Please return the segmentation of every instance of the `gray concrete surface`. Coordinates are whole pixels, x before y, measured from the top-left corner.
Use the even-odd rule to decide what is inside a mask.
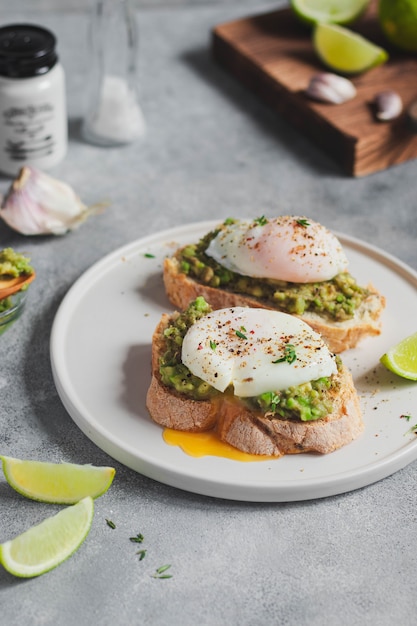
[[[414,589],[417,558],[413,540],[416,527],[416,463],[377,483],[344,495],[306,502],[266,504],[231,502],[191,494],[157,483],[128,469],[106,455],[79,430],[62,405],[52,379],[49,355],[50,328],[63,296],[79,276],[105,254],[144,235],[189,222],[235,215],[251,217],[262,214],[303,213],[332,228],[374,243],[417,269],[416,161],[358,180],[345,177],[333,162],[211,62],[209,50],[209,30],[219,22],[278,6],[279,2],[241,2],[173,3],[139,6],[138,17],[141,30],[140,84],[141,102],[148,126],[147,140],[124,148],[102,149],[84,143],[79,136],[88,66],[86,14],[81,6],[17,2],[2,11],[1,23],[24,20],[45,24],[56,33],[67,78],[71,139],[67,158],[50,173],[72,185],[87,204],[108,198],[111,207],[75,232],[60,238],[23,238],[0,223],[0,244],[29,253],[38,273],[24,316],[0,338],[0,441],[2,454],[23,458],[115,465],[117,472],[113,487],[97,502],[93,528],[81,549],[66,563],[40,578],[21,582],[0,569],[0,622],[8,626],[138,625],[213,626],[231,625],[260,626],[390,626],[394,623],[410,626],[416,623],[417,601]],[[0,475],[0,542],[5,541],[59,508],[27,501],[11,490]],[[129,537],[140,532],[146,537],[147,558],[139,561]],[[155,581],[151,576],[155,568],[170,562],[173,578]],[[1,178],[0,191],[4,192],[11,181]],[[116,522],[115,530],[106,526],[106,517]]]

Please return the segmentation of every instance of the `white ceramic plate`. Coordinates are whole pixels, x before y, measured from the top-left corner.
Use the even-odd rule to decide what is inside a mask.
[[[366,339],[356,348],[344,354],[343,359],[352,371],[364,414],[365,432],[359,439],[331,454],[323,456],[311,454],[291,455],[272,461],[244,463],[216,457],[193,458],[163,441],[161,428],[149,419],[145,404],[146,393],[150,380],[151,336],[162,312],[173,310],[164,293],[161,272],[163,259],[181,245],[196,241],[218,223],[206,222],[193,224],[153,235],[124,246],[102,259],[82,275],[65,296],[54,320],[51,338],[51,360],[55,384],[63,403],[74,421],[88,437],[111,456],[132,469],[160,482],[195,493],[234,500],[274,502],[305,500],[343,493],[375,482],[402,468],[417,458],[417,437],[408,431],[417,423],[417,384],[396,377],[379,365],[379,358],[388,348],[416,330],[415,315],[417,308],[417,273],[395,258],[354,238],[339,235],[350,262],[350,270],[360,284],[372,283],[386,296],[387,306],[383,316],[383,332],[379,337]],[[416,415],[409,422],[402,415]]]

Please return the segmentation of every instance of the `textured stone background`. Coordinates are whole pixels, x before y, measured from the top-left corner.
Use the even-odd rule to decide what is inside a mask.
[[[137,16],[141,34],[139,73],[141,104],[149,127],[145,141],[117,149],[101,149],[82,142],[79,133],[88,81],[87,4],[19,1],[2,8],[1,23],[25,20],[47,25],[56,33],[66,74],[71,139],[67,158],[50,173],[72,185],[87,204],[109,198],[110,209],[63,238],[23,238],[0,223],[0,243],[29,253],[39,274],[24,315],[0,340],[0,453],[23,458],[115,465],[117,473],[113,487],[96,502],[95,522],[86,543],[66,564],[38,579],[19,582],[0,569],[1,623],[9,625],[55,626],[135,624],[192,626],[245,625],[325,626],[415,625],[417,602],[414,588],[417,559],[413,541],[416,525],[415,463],[378,483],[350,493],[321,500],[284,504],[260,504],[223,501],[183,492],[148,479],[116,463],[84,436],[65,411],[53,384],[49,356],[49,336],[54,316],[65,293],[83,272],[109,252],[144,235],[179,224],[234,215],[247,216],[302,212],[336,230],[370,241],[417,269],[416,161],[358,180],[344,177],[332,161],[212,63],[209,50],[210,30],[217,23],[278,6],[279,2],[232,1],[222,2],[139,2]],[[0,478],[0,543],[59,509],[22,499]],[[149,555],[140,563],[128,538],[140,531],[144,534]],[[172,580],[156,581],[149,575],[163,563],[172,563]],[[11,181],[0,178],[0,191],[5,192]],[[112,518],[118,527],[111,531],[104,518]]]

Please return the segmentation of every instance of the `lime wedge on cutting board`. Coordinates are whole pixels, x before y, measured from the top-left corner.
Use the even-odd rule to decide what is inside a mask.
[[[382,48],[374,44],[367,39],[349,29],[337,25],[331,24],[320,23],[315,28],[313,35],[313,43],[315,51],[324,64],[331,69],[342,74],[351,74],[360,73],[382,64],[388,60],[388,53]]]
[[[404,339],[394,346],[383,355],[380,360],[383,365],[389,370],[402,377],[411,380],[417,380],[417,333],[416,333]]]
[[[105,493],[112,483],[115,473],[115,469],[110,467],[97,467],[90,465],[80,465],[68,463],[52,463],[19,459],[0,455],[4,474],[9,485],[22,495],[34,500],[58,504],[73,504],[87,496],[96,498]]]
[[[365,10],[368,6],[371,0],[291,0],[291,6],[294,12],[300,20],[308,24],[313,24],[321,22],[340,24],[349,24],[356,20]]]
[[[55,515],[34,526],[15,538],[0,545],[0,562],[8,572],[18,577],[27,578],[38,576],[51,570],[67,559],[77,550],[88,534],[91,527],[94,511],[94,500],[88,496],[75,505],[65,508]]]

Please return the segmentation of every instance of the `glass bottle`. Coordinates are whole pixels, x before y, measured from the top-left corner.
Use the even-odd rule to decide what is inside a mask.
[[[82,134],[87,141],[104,146],[120,145],[134,141],[145,133],[145,123],[137,97],[137,72],[138,32],[136,18],[130,0],[95,0],[90,26],[91,61],[90,90],[87,112],[83,123]]]
[[[16,176],[23,165],[31,165],[40,169],[49,169],[58,163],[66,155],[68,127],[66,107],[64,70],[58,60],[55,36],[47,29],[31,24],[13,24],[0,28],[0,171],[11,176]]]

